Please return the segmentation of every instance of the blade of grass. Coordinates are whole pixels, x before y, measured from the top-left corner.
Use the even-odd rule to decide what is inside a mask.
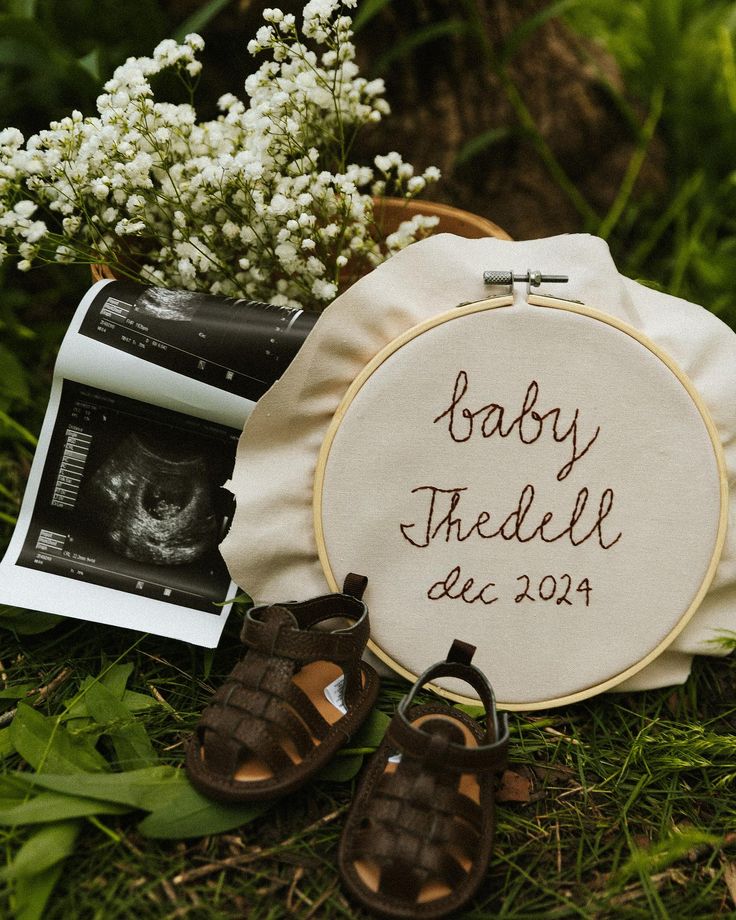
[[[643,127],[640,139],[631,157],[617,194],[608,212],[601,222],[597,231],[598,235],[604,239],[608,239],[621,217],[632,195],[636,181],[646,158],[649,146],[654,135],[662,113],[665,94],[664,86],[660,85],[655,90],[652,96],[649,113]]]
[[[37,438],[23,426],[10,417],[6,412],[0,409],[0,423],[4,428],[13,433],[20,436],[21,440],[23,440],[31,446],[35,448],[37,445]]]
[[[704,172],[698,172],[687,179],[676,193],[667,207],[649,229],[646,235],[634,249],[626,263],[627,272],[632,275],[636,274],[652,253],[671,224],[686,207],[702,188],[705,176]]]
[[[373,18],[383,9],[391,3],[391,0],[364,0],[360,4],[353,20],[353,26],[354,32],[358,32]]]
[[[464,144],[458,153],[455,162],[455,166],[459,167],[464,165],[478,155],[493,146],[513,136],[514,133],[511,128],[507,126],[489,129],[472,138]]]
[[[406,38],[394,45],[382,55],[378,59],[373,66],[373,70],[377,73],[384,73],[392,63],[408,56],[417,48],[447,36],[464,34],[468,29],[468,24],[463,19],[451,18],[446,20],[429,24],[414,31]]]
[[[587,229],[591,230],[600,224],[600,218],[569,177],[540,131],[533,116],[508,70],[495,53],[475,3],[471,0],[463,0],[468,29],[474,37],[480,47],[485,63],[496,75],[503,91],[516,116],[521,129],[546,167],[551,177],[568,198],[583,219]]]
[[[194,33],[198,33],[206,27],[232,0],[209,0],[184,21],[173,33],[172,37],[179,43],[183,42],[187,34]]]
[[[518,27],[513,30],[504,45],[501,55],[501,62],[503,66],[507,66],[519,50],[534,34],[539,28],[552,19],[560,17],[574,7],[579,5],[584,0],[556,0],[543,8],[535,14],[523,19]]]
[[[36,876],[62,861],[73,852],[75,843],[81,827],[79,821],[61,821],[42,828],[35,832],[23,845],[12,860],[7,866],[0,868],[0,879],[5,880],[23,877]]]

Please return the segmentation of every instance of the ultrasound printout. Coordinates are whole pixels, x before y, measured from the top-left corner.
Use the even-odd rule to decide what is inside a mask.
[[[312,314],[263,303],[192,292],[142,286],[128,281],[113,281],[101,287],[86,313],[79,329],[80,334],[149,362],[242,397],[255,401],[279,378],[296,353],[314,324],[316,317]]]
[[[231,476],[239,430],[224,426],[64,379],[47,456],[26,535],[16,564],[78,581],[219,615],[231,581],[217,547],[230,523],[232,496],[221,485]]]
[[[258,398],[281,376],[313,326],[315,315],[256,302],[147,287],[126,281],[97,281],[79,303],[59,349],[48,404],[15,529],[0,563],[0,602],[29,610],[38,610],[174,638],[211,648],[217,644],[238,588],[231,580],[218,548],[231,522],[234,500],[229,488],[239,435]]]

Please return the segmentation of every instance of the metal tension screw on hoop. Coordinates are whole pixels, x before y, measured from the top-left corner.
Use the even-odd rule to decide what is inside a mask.
[[[568,276],[558,275],[545,275],[538,271],[533,271],[530,269],[524,274],[516,274],[512,271],[500,271],[492,270],[484,271],[483,276],[484,283],[488,285],[508,286],[513,291],[514,283],[518,281],[526,281],[527,285],[527,293],[530,292],[531,287],[537,287],[542,283],[565,283],[569,280]]]

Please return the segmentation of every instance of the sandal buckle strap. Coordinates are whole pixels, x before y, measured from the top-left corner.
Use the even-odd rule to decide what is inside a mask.
[[[446,658],[447,663],[456,663],[464,665],[470,665],[473,657],[476,651],[476,646],[465,642],[456,638],[453,642]]]
[[[253,649],[270,656],[292,659],[305,663],[312,661],[327,659],[342,662],[348,661],[358,654],[358,645],[353,637],[323,632],[308,632],[282,624],[275,632],[268,623],[249,618],[244,625],[241,637],[244,644]]]
[[[401,712],[396,714],[389,725],[387,732],[387,737],[392,745],[405,755],[423,760],[429,765],[436,763],[439,768],[456,772],[477,772],[491,770],[498,773],[506,768],[509,740],[508,721],[504,712],[499,720],[501,730],[498,738],[493,743],[469,747],[442,739],[442,750],[438,760],[438,748],[439,742],[436,735],[425,732],[411,724]]]

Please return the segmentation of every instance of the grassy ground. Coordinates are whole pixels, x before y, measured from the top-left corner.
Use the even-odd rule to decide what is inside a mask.
[[[736,777],[736,661],[697,661],[691,679],[681,688],[627,696],[609,695],[550,713],[512,716],[511,795],[528,801],[499,801],[496,853],[482,893],[465,917],[704,918],[735,915],[736,851],[734,781]],[[354,783],[322,780],[278,804],[257,819],[221,834],[180,840],[154,840],[137,829],[143,812],[95,816],[84,823],[43,918],[200,918],[361,917],[342,895],[335,867],[336,846]],[[67,620],[40,635],[17,637],[6,631],[0,643],[3,676],[8,684],[39,689],[26,698],[41,714],[61,716],[87,677],[122,659],[135,666],[127,688],[157,701],[129,721],[145,728],[159,762],[179,764],[185,740],[209,694],[231,666],[235,656],[235,625],[214,657],[179,643]],[[15,853],[32,831],[22,825],[0,830],[6,853]],[[405,687],[397,681],[386,681],[378,705],[389,714]],[[107,726],[97,746],[113,761],[115,756],[110,740],[121,723]],[[0,916],[12,916],[14,886],[0,895]],[[6,771],[23,764],[12,752],[5,760]],[[7,712],[16,702],[5,699]]]
[[[236,658],[237,615],[214,655],[179,643],[89,624],[0,611],[0,811],[24,806],[0,831],[7,861],[26,853],[14,880],[1,870],[0,917],[90,920],[189,918],[197,920],[361,917],[340,892],[335,866],[336,847],[361,755],[345,753],[326,777],[259,816],[243,815],[241,825],[221,830],[235,819],[200,806],[177,782],[178,774],[161,773],[161,798],[139,807],[69,795],[30,793],[10,777],[29,766],[71,774],[96,755],[96,769],[119,777],[124,767],[146,771],[181,764],[184,742],[206,701]],[[696,660],[692,676],[683,687],[629,696],[608,695],[546,714],[512,716],[511,774],[500,803],[496,853],[483,890],[466,917],[691,918],[736,917],[736,661]],[[733,37],[734,3],[723,0],[647,0],[564,2],[552,5],[569,14],[577,27],[609,45],[621,63],[628,88],[649,112],[655,101],[656,127],[669,149],[672,186],[667,200],[652,200],[634,185],[636,163],[603,227],[621,270],[707,305],[734,325],[733,278],[736,274],[736,185],[732,174],[736,134],[736,70]],[[0,469],[0,544],[9,537],[45,404],[53,355],[69,315],[46,308],[49,291],[32,283],[26,290],[5,285],[0,319]],[[405,688],[399,681],[385,681],[379,707],[390,714]],[[67,305],[74,304],[84,280],[68,284]],[[34,801],[42,819],[58,816],[50,825],[28,821]],[[375,747],[376,731],[355,743],[361,751]],[[188,834],[206,827],[222,832]]]

